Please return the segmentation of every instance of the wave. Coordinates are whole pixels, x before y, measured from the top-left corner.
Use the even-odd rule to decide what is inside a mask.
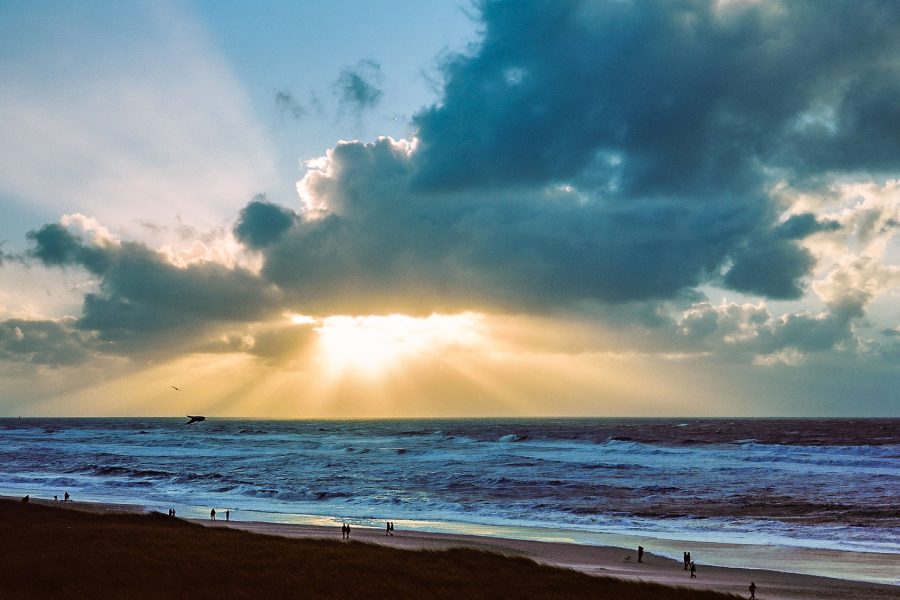
[[[832,540],[898,539],[898,517],[891,509],[900,493],[900,445],[880,442],[899,439],[900,420],[888,421],[878,444],[868,445],[845,422],[728,420],[583,420],[346,422],[212,421],[212,427],[187,431],[180,420],[135,420],[34,421],[27,429],[1,420],[0,487],[54,494],[67,488],[80,498],[115,499],[151,498],[161,504],[204,505],[289,513],[307,510],[322,514],[389,515],[400,517],[506,524],[531,520],[593,531],[611,528],[649,535],[691,527],[724,535],[763,535]],[[875,425],[866,421],[860,430],[871,434]]]

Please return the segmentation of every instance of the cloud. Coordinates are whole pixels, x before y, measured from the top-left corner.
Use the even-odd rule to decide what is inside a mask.
[[[726,273],[723,282],[729,288],[738,291],[778,299],[796,299],[803,295],[800,279],[806,275],[815,264],[813,257],[808,251],[786,241],[767,239],[754,239],[733,254],[734,265]]]
[[[294,96],[290,91],[284,90],[278,90],[275,95],[275,102],[277,107],[282,114],[288,114],[297,120],[305,116],[308,111]]]
[[[879,109],[891,121],[897,109],[886,102],[900,80],[891,63],[900,50],[891,28],[900,10],[890,3],[759,3],[481,2],[482,40],[443,62],[444,81],[438,102],[417,112],[410,140],[343,141],[312,162],[297,187],[303,204],[297,211],[258,196],[241,210],[231,232],[260,264],[258,270],[204,259],[176,261],[171,254],[118,238],[82,215],[30,232],[31,258],[51,267],[82,267],[97,280],[74,327],[127,350],[177,338],[185,330],[198,332],[197,347],[252,353],[271,361],[304,346],[308,330],[254,326],[286,309],[315,315],[427,314],[463,310],[535,315],[580,314],[616,322],[620,317],[652,342],[621,333],[623,344],[676,355],[714,356],[719,352],[739,360],[793,365],[807,357],[861,348],[855,329],[877,297],[897,285],[896,268],[884,264],[898,221],[896,184],[872,182],[899,173],[887,158],[896,146],[896,134],[873,125]],[[343,72],[335,87],[342,103],[355,111],[373,107],[380,100],[380,66],[365,61]],[[749,302],[712,304],[698,290],[713,287],[755,296]],[[760,299],[805,300],[810,289],[821,302],[793,307],[778,317]],[[295,99],[287,92],[275,101],[290,107]]]
[[[267,201],[264,196],[258,196],[241,210],[238,220],[233,229],[235,236],[249,247],[256,249],[262,248],[275,242],[297,219],[297,215],[293,211]]]
[[[377,105],[383,96],[383,92],[380,87],[383,77],[380,64],[373,60],[360,60],[355,67],[347,67],[343,69],[335,82],[334,87],[339,98],[340,104],[356,112],[371,108]]]
[[[139,243],[131,242],[92,244],[60,225],[49,224],[27,235],[34,245],[28,255],[49,267],[76,267],[85,269],[98,280],[97,291],[85,293],[81,316],[74,324],[74,328],[95,333],[98,340],[107,343],[106,350],[124,353],[139,351],[173,352],[173,348],[163,349],[166,342],[181,351],[199,345],[212,327],[225,323],[263,320],[280,309],[279,291],[262,281],[253,273],[240,267],[230,268],[215,262],[195,262],[181,268],[167,261],[165,256]]]
[[[733,263],[723,278],[724,285],[733,290],[778,299],[798,299],[805,293],[800,280],[811,271],[816,262],[810,251],[794,243],[816,233],[840,230],[840,223],[830,220],[818,220],[812,212],[791,215],[785,222],[773,228],[765,234],[750,237],[747,243],[731,254]]]
[[[895,63],[900,45],[893,32],[900,8],[890,3],[769,2],[718,4],[710,2],[482,2],[483,40],[468,53],[449,57],[444,67],[444,94],[439,103],[415,116],[421,146],[419,184],[439,188],[585,179],[620,196],[652,194],[716,197],[755,188],[770,168],[789,169],[795,177],[816,176],[828,171],[893,170],[898,140],[893,129],[877,126],[879,114],[891,123],[899,115],[892,91],[900,84]]]
[[[260,332],[253,336],[253,343],[247,352],[275,364],[283,364],[300,357],[302,353],[315,337],[316,335],[312,325],[301,325],[293,324],[288,326],[268,329]]]
[[[431,192],[414,186],[417,151],[411,143],[383,138],[373,144],[343,142],[314,164],[298,187],[305,202],[302,220],[264,250],[263,276],[284,289],[294,291],[310,308],[355,311],[427,311],[487,306],[506,309],[544,310],[585,301],[621,302],[673,297],[713,276],[726,258],[756,233],[761,217],[757,208],[745,205],[698,206],[644,198],[615,205],[572,188],[547,187]]]
[[[265,249],[263,275],[316,310],[331,306],[353,311],[434,310],[485,305],[505,310],[548,310],[585,302],[614,303],[671,299],[701,285],[716,285],[767,298],[798,299],[804,294],[818,259],[805,242],[815,235],[835,232],[842,224],[808,212],[786,214],[774,190],[779,182],[815,181],[885,169],[887,164],[876,150],[849,160],[819,158],[839,145],[875,137],[874,146],[892,147],[893,133],[863,127],[884,86],[859,74],[875,72],[900,81],[885,69],[900,46],[884,23],[897,19],[895,6],[872,2],[864,12],[838,4],[780,3],[607,3],[485,2],[480,5],[484,37],[467,52],[445,60],[442,98],[413,117],[417,130],[412,141],[343,142],[313,163],[298,187],[305,205],[299,221]],[[821,138],[810,149],[810,128],[823,119],[841,140]]]
[[[9,319],[0,323],[0,360],[12,362],[25,362],[37,365],[62,366],[75,365],[85,362],[94,356],[95,342],[89,334],[74,328],[73,319],[55,320],[39,320]]]
[[[724,302],[718,305],[703,301],[690,307],[674,320],[678,333],[687,341],[694,343],[696,347],[716,353],[731,361],[750,354],[761,364],[787,363],[796,365],[808,354],[825,353],[843,345],[853,350],[856,343],[852,328],[852,319],[859,315],[851,312],[831,311],[812,313],[808,311],[775,317],[764,303],[744,304]]]

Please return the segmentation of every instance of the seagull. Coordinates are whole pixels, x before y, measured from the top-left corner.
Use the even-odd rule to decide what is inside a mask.
[[[169,386],[176,391],[180,391],[179,388],[173,385]]]
[[[204,416],[195,416],[187,415],[187,416],[190,420],[186,423],[184,424],[188,425],[197,422],[203,421],[207,418]]]

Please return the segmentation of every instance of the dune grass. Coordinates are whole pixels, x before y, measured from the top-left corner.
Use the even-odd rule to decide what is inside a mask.
[[[540,565],[530,560],[469,549],[438,551],[408,551],[357,542],[287,539],[224,528],[208,528],[162,515],[95,514],[42,505],[4,500],[0,502],[0,596],[6,599],[151,598],[231,599],[294,598],[406,598],[415,599],[582,598],[628,600],[707,600],[736,598],[725,594],[594,577],[568,570]]]

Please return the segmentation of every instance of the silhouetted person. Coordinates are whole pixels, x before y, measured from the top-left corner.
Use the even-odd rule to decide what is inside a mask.
[[[690,568],[690,565],[692,562],[691,552],[687,552],[686,555],[686,570]]]
[[[689,561],[688,554],[687,552],[683,552],[683,560],[684,570],[688,570]]]
[[[389,522],[389,532],[392,537],[394,534],[394,524],[393,522]]]
[[[210,510],[210,519],[211,521],[215,521],[216,519],[216,512],[214,508]]]
[[[690,563],[690,578],[696,578],[696,568],[695,564],[692,560]]]
[[[30,498],[29,495],[25,495],[22,499],[21,501],[24,503],[28,503]]]
[[[346,526],[346,530],[347,538],[349,541],[351,532],[351,527],[349,523]]]
[[[755,591],[756,591],[756,587],[755,583],[751,581],[749,588],[750,594],[749,599],[752,600],[756,600]]]
[[[67,490],[64,494],[64,501],[69,501],[70,497],[70,495]]]
[[[342,533],[342,539],[346,539],[347,532],[346,529],[346,523],[342,523],[341,531]]]
[[[644,552],[644,550],[643,546],[638,546],[638,562],[641,563]]]
[[[230,521],[230,510],[227,509],[225,513],[226,519],[226,521]]]
[[[390,522],[386,522],[386,536],[390,535]]]
[[[54,495],[54,500],[57,501],[58,501],[58,496],[56,495]]]

